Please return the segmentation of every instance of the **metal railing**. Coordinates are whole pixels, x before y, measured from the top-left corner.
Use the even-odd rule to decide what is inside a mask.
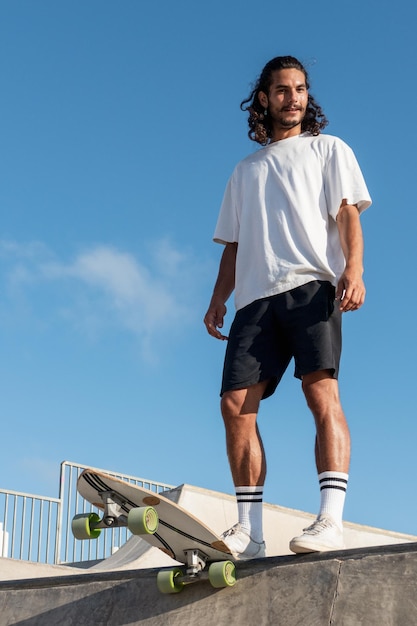
[[[54,563],[57,550],[57,525],[60,507],[60,499],[51,498],[22,493],[9,490],[0,490],[0,530],[0,556],[29,561],[49,563]]]
[[[59,498],[52,498],[22,493],[10,490],[0,489],[0,556],[22,560],[52,564],[72,563],[95,560],[100,560],[109,556],[126,542],[130,535],[128,528],[116,528],[105,530],[96,541],[76,541],[71,533],[71,521],[75,514],[93,511],[99,513],[97,509],[84,500],[77,492],[76,486],[79,475],[87,466],[66,461],[61,464]],[[90,468],[109,474],[132,484],[142,486],[156,493],[171,489],[173,485],[148,480],[97,468]]]

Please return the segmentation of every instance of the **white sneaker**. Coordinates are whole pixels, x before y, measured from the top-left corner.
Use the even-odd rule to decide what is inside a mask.
[[[255,542],[241,526],[239,523],[230,529],[224,532],[221,537],[231,551],[235,559],[240,560],[245,560],[265,557],[265,542]]]
[[[292,539],[289,545],[290,549],[296,553],[305,553],[344,549],[343,531],[330,516],[321,514],[314,522],[311,526],[303,530],[303,534]]]

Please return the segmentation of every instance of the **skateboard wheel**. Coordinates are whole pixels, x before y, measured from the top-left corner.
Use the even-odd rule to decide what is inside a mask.
[[[235,564],[231,561],[222,561],[213,563],[209,566],[209,570],[208,574],[211,585],[215,588],[221,588],[234,586],[236,582],[235,568]]]
[[[144,507],[132,508],[128,514],[128,529],[135,535],[140,535],[153,534],[157,531],[159,519],[157,511],[151,506]]]
[[[90,512],[92,513],[81,514],[75,515],[73,519],[71,524],[72,532],[75,538],[81,540],[87,540],[94,539],[98,538],[101,533],[101,529],[95,526],[100,522],[100,517],[96,513]]]
[[[179,568],[175,568],[170,570],[165,570],[158,572],[157,577],[157,585],[160,592],[166,594],[170,594],[177,593],[181,592],[183,588],[185,583],[180,580],[183,575],[183,571]]]

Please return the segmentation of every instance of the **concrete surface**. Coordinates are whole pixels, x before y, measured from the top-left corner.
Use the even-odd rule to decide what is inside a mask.
[[[187,586],[181,593],[173,595],[160,595],[156,586],[156,569],[88,573],[54,577],[0,582],[0,626],[120,626],[124,625],[161,626],[207,625],[276,626],[410,626],[417,624],[417,602],[415,593],[417,577],[417,543],[365,548],[323,554],[274,557],[238,564],[237,569],[238,582],[233,588],[215,590],[205,581]]]
[[[63,576],[86,573],[86,568],[82,567],[36,563],[13,559],[5,558],[0,558],[0,581],[28,579]],[[90,569],[94,564],[88,563],[87,568]],[[4,626],[1,621],[1,614],[0,617],[0,626]]]
[[[0,558],[0,614],[0,626],[116,626],[140,624],[146,626],[208,625],[273,626],[417,626],[417,600],[413,598],[417,577],[417,537],[345,522],[345,539],[348,550],[318,555],[289,555],[288,542],[314,519],[315,515],[264,503],[264,525],[268,559],[237,564],[238,583],[231,589],[215,590],[205,581],[187,586],[182,593],[168,596],[161,595],[156,588],[156,576],[158,569],[175,563],[167,556],[138,537],[132,537],[112,556],[102,561],[63,565],[50,565]],[[183,484],[169,493],[169,497],[198,517],[219,534],[236,522],[237,510],[235,497]]]

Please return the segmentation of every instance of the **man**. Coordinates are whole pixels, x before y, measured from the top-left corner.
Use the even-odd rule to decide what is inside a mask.
[[[295,376],[300,379],[307,403],[315,419],[316,431],[315,456],[321,494],[320,508],[316,521],[290,542],[290,549],[297,553],[338,549],[344,547],[342,517],[350,460],[350,435],[339,397],[337,381],[341,348],[341,313],[358,310],[364,302],[365,290],[363,279],[363,241],[359,215],[372,203],[357,162],[350,148],[337,137],[319,134],[327,121],[320,107],[310,94],[307,71],[295,57],[286,56],[273,58],[264,68],[249,98],[240,107],[249,112],[249,137],[264,147],[241,161],[228,182],[214,236],[215,241],[224,244],[217,281],[204,322],[210,335],[227,342],[221,393],[221,408],[225,426],[227,451],[236,492],[239,522],[222,536],[237,558],[244,559],[259,557],[265,554],[262,525],[262,502],[266,468],[265,454],[257,423],[260,400],[273,394],[291,359],[295,362]],[[225,304],[234,289],[236,313],[228,338],[221,333],[226,312]]]

